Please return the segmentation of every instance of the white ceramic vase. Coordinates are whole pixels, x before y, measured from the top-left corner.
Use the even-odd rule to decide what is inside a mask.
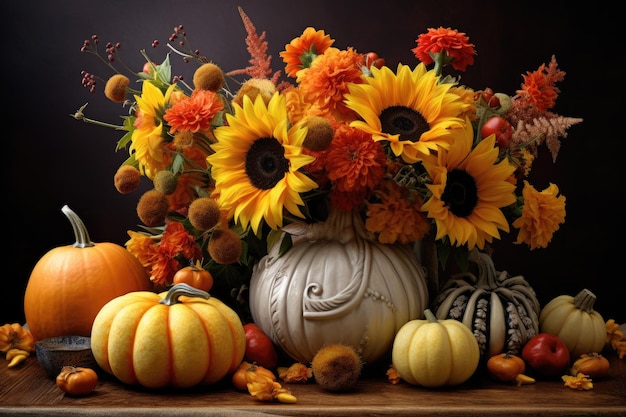
[[[297,361],[308,364],[320,348],[326,345],[338,343],[354,346],[364,363],[373,363],[389,353],[396,333],[407,321],[421,317],[429,302],[425,270],[418,261],[411,246],[379,244],[368,235],[358,214],[350,212],[332,211],[324,223],[286,227],[292,236],[293,246],[280,257],[278,253],[279,243],[255,267],[251,279],[249,296],[251,313],[254,320],[284,352]]]

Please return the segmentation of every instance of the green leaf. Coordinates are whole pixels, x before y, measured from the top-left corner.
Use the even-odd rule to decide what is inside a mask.
[[[272,248],[274,245],[279,244],[280,241],[282,237],[283,232],[279,230],[270,230],[270,232],[268,233],[266,241],[267,243],[268,250]]]
[[[122,136],[118,142],[115,150],[118,151],[122,149],[126,149],[129,145],[131,143],[132,137],[132,132],[128,131],[130,132],[128,132]]]
[[[171,165],[171,169],[174,174],[181,172],[182,173],[184,168],[184,164],[185,160],[182,154],[178,153],[176,153],[174,157]]]
[[[286,233],[285,234],[280,244],[279,252],[279,256],[281,256],[287,252],[293,245],[292,239],[290,234]]]

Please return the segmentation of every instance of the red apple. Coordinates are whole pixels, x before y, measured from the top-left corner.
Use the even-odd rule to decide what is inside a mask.
[[[278,356],[273,341],[264,332],[260,327],[253,323],[247,323],[244,326],[246,340],[245,359],[249,362],[255,363],[269,369],[273,369],[277,366]]]
[[[539,376],[548,377],[552,377],[561,376],[568,373],[570,362],[570,355],[568,347],[565,344],[558,336],[547,333],[540,333],[528,341],[525,345],[522,351],[522,357],[531,370]]]
[[[483,125],[481,129],[481,136],[483,139],[492,134],[496,134],[496,141],[498,145],[501,149],[508,147],[512,137],[513,133],[513,129],[510,123],[504,118],[500,116],[495,116],[488,119]]]

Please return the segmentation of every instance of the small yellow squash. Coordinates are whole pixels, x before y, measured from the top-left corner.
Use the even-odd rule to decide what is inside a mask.
[[[458,385],[468,380],[474,373],[479,365],[480,355],[478,343],[471,330],[460,321],[453,319],[438,320],[428,308],[425,312],[425,320],[411,320],[401,327],[395,337],[392,350],[392,364],[402,379],[411,384],[431,388]]]
[[[602,315],[593,309],[596,297],[589,289],[582,289],[575,297],[568,295],[560,295],[550,301],[542,309],[539,317],[540,331],[558,336],[568,346],[571,358],[577,358],[582,354],[594,352],[601,352],[606,342],[606,326]]]
[[[133,292],[113,299],[103,307],[95,318],[91,334],[91,345],[94,356],[99,366],[125,383],[150,388],[172,387],[181,388],[215,383],[236,370],[244,357],[246,342],[243,326],[238,315],[222,302],[203,291],[181,283],[160,294],[144,291]]]

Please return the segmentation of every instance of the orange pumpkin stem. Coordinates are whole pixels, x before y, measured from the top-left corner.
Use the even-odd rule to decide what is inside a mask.
[[[95,244],[91,241],[85,225],[75,212],[70,209],[67,205],[62,206],[62,211],[66,216],[69,220],[73,228],[76,241],[73,245],[73,247],[80,248],[93,247]]]

